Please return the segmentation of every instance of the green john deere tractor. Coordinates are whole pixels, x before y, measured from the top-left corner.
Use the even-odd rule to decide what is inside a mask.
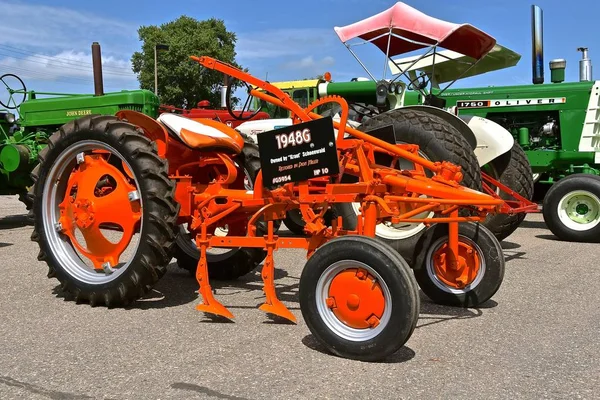
[[[66,123],[82,116],[91,114],[114,115],[121,110],[135,110],[153,117],[158,116],[159,100],[155,94],[146,90],[138,90],[104,93],[100,68],[95,68],[94,73],[95,94],[72,94],[28,91],[22,80],[17,75],[7,74],[0,76],[0,90],[7,89],[8,100],[0,101],[0,120],[0,194],[7,195],[18,194],[20,199],[29,209],[31,205],[26,195],[28,188],[32,183],[30,174],[37,163],[39,152],[45,147],[48,137]],[[100,57],[100,49],[98,43],[93,43],[92,50],[95,65]],[[18,119],[14,116],[18,113]]]

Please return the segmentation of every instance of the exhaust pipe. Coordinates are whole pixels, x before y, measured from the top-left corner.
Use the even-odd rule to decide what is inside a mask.
[[[579,62],[579,79],[581,82],[588,81],[592,81],[592,65],[591,61],[588,57],[588,48],[581,47],[576,50],[582,52],[582,58]]]
[[[221,87],[221,108],[225,108],[227,107],[226,102],[226,95],[228,83],[228,76],[226,75],[224,75],[223,84]]]
[[[544,69],[543,34],[543,10],[538,6],[532,5],[531,11],[532,21],[532,60],[533,84],[544,84]]]
[[[93,42],[92,47],[91,45],[92,51],[93,75],[94,83],[94,92],[95,96],[100,96],[104,95],[103,84],[102,67],[101,54],[101,50],[100,46],[98,42]]]

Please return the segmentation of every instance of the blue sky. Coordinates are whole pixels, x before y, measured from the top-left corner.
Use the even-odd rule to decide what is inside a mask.
[[[343,81],[366,74],[334,34],[333,27],[352,23],[384,10],[396,2],[389,0],[305,0],[301,2],[261,0],[195,1],[160,1],[114,0],[92,1],[68,0],[34,0],[30,1],[0,0],[0,9],[3,14],[0,25],[0,74],[12,72],[23,77],[29,89],[78,93],[92,92],[90,44],[94,41],[100,42],[103,51],[105,86],[106,91],[137,88],[137,82],[131,70],[129,61],[132,53],[140,48],[137,33],[138,26],[166,23],[184,14],[199,19],[214,17],[225,20],[228,29],[238,34],[237,61],[255,75],[264,79],[267,73],[270,81],[299,79],[330,71],[335,81]],[[408,4],[429,15],[456,23],[470,23],[494,36],[499,43],[520,53],[523,57],[516,67],[460,81],[457,87],[526,84],[531,83],[531,49],[530,6],[535,3],[544,9],[545,80],[549,81],[548,62],[554,58],[567,58],[567,80],[578,80],[578,47],[589,47],[592,60],[600,60],[596,28],[600,2],[593,0],[581,0],[571,3],[555,0],[538,0],[534,3],[520,0],[406,0]],[[379,78],[383,65],[383,54],[373,48],[361,48],[360,54]],[[0,98],[6,97],[0,88]]]

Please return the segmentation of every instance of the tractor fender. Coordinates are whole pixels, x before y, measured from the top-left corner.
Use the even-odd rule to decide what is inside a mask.
[[[510,151],[514,144],[514,138],[510,132],[500,125],[488,119],[482,117],[465,115],[460,117],[474,133],[477,140],[477,146],[474,151],[480,166],[483,166],[501,155]]]
[[[474,151],[477,147],[477,140],[473,130],[467,125],[467,123],[457,116],[443,109],[436,107],[424,105],[411,105],[399,108],[399,110],[421,110],[430,113],[443,119],[459,131],[468,142]]]
[[[235,129],[251,138],[257,144],[257,135],[260,133],[292,125],[292,118],[282,118],[280,119],[273,119],[253,120],[244,122],[237,126]]]

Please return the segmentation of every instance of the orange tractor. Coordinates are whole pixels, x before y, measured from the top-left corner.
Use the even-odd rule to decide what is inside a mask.
[[[230,276],[241,276],[264,262],[261,273],[266,299],[260,310],[291,321],[297,319],[277,297],[274,282],[273,251],[283,248],[306,248],[308,260],[300,277],[299,298],[302,315],[311,332],[332,352],[343,357],[365,360],[381,360],[398,350],[410,337],[417,322],[420,304],[417,281],[425,293],[439,303],[474,307],[492,297],[503,282],[504,257],[497,239],[478,222],[502,207],[502,200],[461,186],[461,168],[448,162],[432,162],[420,156],[416,145],[391,143],[347,126],[348,106],[342,97],[324,97],[304,109],[274,86],[210,57],[191,57],[199,64],[243,81],[252,95],[291,112],[293,125],[259,135],[259,146],[245,141],[237,131],[218,121],[187,118],[166,112],[156,120],[135,111],[121,111],[115,116],[87,116],[68,123],[51,136],[33,173],[35,184],[29,193],[33,201],[34,227],[32,239],[40,245],[39,259],[49,264],[49,276],[60,280],[63,291],[77,301],[112,307],[130,304],[149,290],[167,270],[179,225],[186,224],[201,253],[196,272],[202,302],[196,308],[210,316],[234,318],[228,309],[215,298],[209,282],[211,271],[226,270]],[[416,248],[415,273],[391,246],[374,238],[376,226],[383,221],[425,223],[429,226]],[[325,225],[323,215],[336,203],[361,203],[355,230],[343,230],[340,217]],[[306,222],[307,237],[278,237],[274,226],[288,211],[298,209]],[[374,162],[377,153],[414,163],[414,170],[397,169]],[[325,103],[335,103],[342,109],[339,123],[312,111]],[[354,183],[342,183],[343,175],[357,178]],[[219,257],[207,257],[211,251],[224,250]],[[419,218],[425,212],[434,212],[430,218]],[[245,186],[251,180],[253,191]]]

